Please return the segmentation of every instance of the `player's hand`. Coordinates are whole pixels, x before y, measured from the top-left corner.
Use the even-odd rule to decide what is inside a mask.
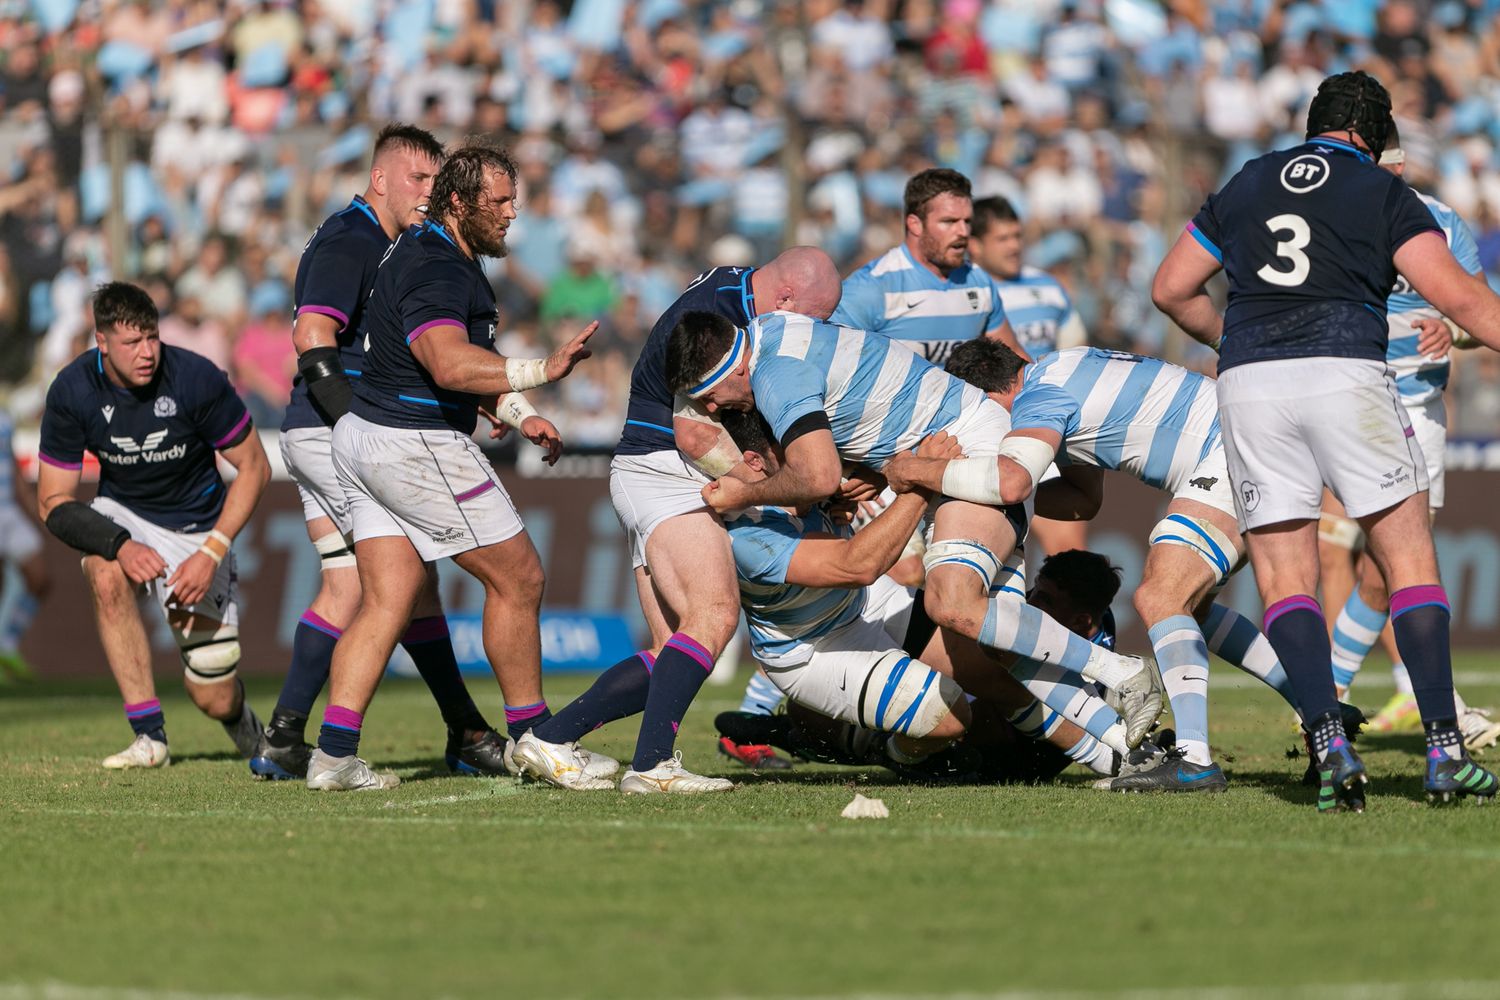
[[[557,428],[547,419],[536,415],[528,417],[521,423],[520,433],[533,443],[545,450],[544,462],[550,466],[554,465],[562,454],[563,443]]]
[[[183,561],[167,581],[167,585],[171,592],[171,602],[182,607],[189,607],[204,599],[207,594],[218,567],[206,553],[198,551]]]
[[[717,513],[721,515],[745,509],[752,505],[749,498],[749,491],[745,483],[733,476],[726,476],[706,484],[700,491],[704,502]]]
[[[489,439],[497,441],[502,440],[510,431],[510,426],[502,421],[494,414],[480,405],[478,412],[492,425],[489,434]]]
[[[1413,325],[1418,331],[1418,353],[1433,360],[1441,360],[1447,357],[1453,345],[1453,336],[1448,324],[1441,319],[1424,317],[1413,321]]]
[[[567,376],[579,362],[591,356],[591,351],[586,348],[587,342],[598,329],[599,323],[595,321],[589,324],[574,338],[547,358],[545,371],[549,382],[555,382]]]
[[[962,450],[957,439],[944,431],[939,431],[924,438],[919,444],[915,453],[919,458],[930,459],[950,460],[962,457]]]
[[[855,502],[867,502],[878,498],[886,486],[886,479],[878,472],[863,465],[850,466],[847,476],[841,480],[840,488],[836,496],[837,500]]]
[[[922,489],[921,483],[916,478],[925,460],[918,458],[914,452],[898,453],[888,460],[883,469],[889,487],[898,494],[912,493]]]
[[[861,505],[849,500],[831,500],[824,506],[827,516],[831,523],[838,526],[848,525],[853,523],[856,512]]]
[[[116,559],[127,577],[133,584],[141,585],[166,575],[167,563],[153,548],[129,539],[122,546],[117,554]]]
[[[889,505],[882,492],[872,499],[860,502],[858,506],[858,510],[865,520],[872,520],[876,517]]]

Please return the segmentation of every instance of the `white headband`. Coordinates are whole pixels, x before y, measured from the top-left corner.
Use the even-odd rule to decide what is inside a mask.
[[[748,341],[745,328],[737,328],[735,338],[728,351],[711,373],[695,386],[688,390],[686,394],[691,399],[700,399],[727,378],[739,365],[747,349]]]
[[[1399,148],[1384,150],[1379,159],[1379,165],[1383,166],[1388,165],[1400,165],[1404,163],[1405,159],[1404,149]]]

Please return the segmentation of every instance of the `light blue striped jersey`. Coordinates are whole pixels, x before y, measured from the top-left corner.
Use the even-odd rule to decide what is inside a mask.
[[[16,504],[15,461],[13,435],[14,437],[14,422],[8,410],[0,407],[0,507],[12,506]]]
[[[1410,406],[1421,405],[1441,395],[1448,382],[1450,366],[1449,358],[1434,360],[1418,353],[1419,336],[1411,321],[1417,318],[1440,318],[1440,313],[1415,291],[1403,276],[1398,275],[1396,283],[1387,301],[1388,338],[1387,363],[1395,372],[1397,389],[1403,404]],[[1436,219],[1456,259],[1471,274],[1479,274],[1482,270],[1476,242],[1472,232],[1456,211],[1436,198],[1418,192],[1418,196]]]
[[[841,301],[830,321],[843,326],[879,333],[900,341],[941,366],[958,343],[975,338],[1004,324],[1006,315],[996,281],[979,266],[967,262],[941,278],[914,260],[903,243],[860,268],[844,281]]]
[[[864,589],[812,588],[786,583],[786,574],[795,549],[808,535],[852,536],[852,528],[834,526],[820,507],[801,518],[781,507],[751,507],[726,523],[736,564],[741,604],[745,612],[754,656],[772,666],[791,666],[805,663],[813,655],[812,642],[857,619],[865,607]]]
[[[956,379],[894,340],[784,311],[758,316],[747,329],[751,340],[750,383],[756,406],[779,440],[798,419],[817,412],[826,412],[841,458],[880,469],[893,454],[914,448],[923,438],[954,423],[960,415],[986,405],[995,408],[997,420],[1005,420],[1004,410],[977,388]]]
[[[1031,358],[1038,358],[1057,350],[1058,331],[1073,314],[1072,303],[1061,283],[1049,274],[1037,268],[1025,266],[1014,280],[997,279],[1004,311],[1020,345]]]
[[[1161,360],[1122,352],[1080,347],[1055,353],[1024,369],[1022,387],[1011,408],[1012,429],[1051,429],[1064,437],[1058,464],[1080,464],[1121,471],[1152,486],[1174,492],[1184,487],[1195,467],[1221,445],[1215,384],[1211,379]]]

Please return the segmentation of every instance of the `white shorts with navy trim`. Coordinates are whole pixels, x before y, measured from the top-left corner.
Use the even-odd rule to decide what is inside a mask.
[[[348,540],[353,529],[348,504],[339,481],[332,454],[332,428],[314,427],[282,431],[278,438],[284,464],[296,483],[303,508],[304,519],[310,522],[326,516]]]
[[[406,536],[423,560],[429,562],[505,541],[525,530],[518,513],[490,463],[471,438],[449,429],[407,429],[379,425],[348,413],[334,427],[332,441],[334,465],[348,506],[354,543],[371,538]]]
[[[1319,520],[1324,486],[1338,498],[1351,518],[1359,518],[1387,509],[1429,487],[1427,465],[1405,407],[1401,404],[1390,369],[1381,361],[1339,358],[1304,358],[1244,364],[1221,374],[1217,384],[1223,438],[1241,530],[1295,520]]]
[[[1445,468],[1447,433],[1446,405],[1443,396],[1439,395],[1424,403],[1406,405],[1407,413],[1425,461],[1429,482],[1429,508],[1435,511],[1444,507],[1445,491]]]
[[[200,549],[209,535],[209,531],[195,532],[174,531],[143,518],[111,498],[99,496],[90,501],[91,508],[130,531],[132,540],[156,550],[166,564],[166,574],[138,588],[137,596],[142,608],[153,603],[165,613],[188,614],[201,621],[216,622],[233,628],[238,625],[237,566],[234,551],[230,551],[218,567],[205,596],[195,604],[184,607],[177,603],[166,583],[181,564]],[[195,633],[205,630],[200,625],[194,628]]]
[[[674,449],[658,451],[643,455],[614,456],[610,466],[610,495],[618,518],[627,535],[631,549],[633,569],[646,566],[646,546],[652,533],[666,520],[687,513],[711,510],[703,502],[701,490],[710,479],[688,463],[680,452]]]

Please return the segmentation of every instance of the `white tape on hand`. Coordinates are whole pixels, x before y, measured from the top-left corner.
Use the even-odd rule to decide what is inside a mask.
[[[507,358],[505,364],[507,379],[511,392],[523,392],[547,384],[549,380],[546,373],[547,358],[526,359]]]

